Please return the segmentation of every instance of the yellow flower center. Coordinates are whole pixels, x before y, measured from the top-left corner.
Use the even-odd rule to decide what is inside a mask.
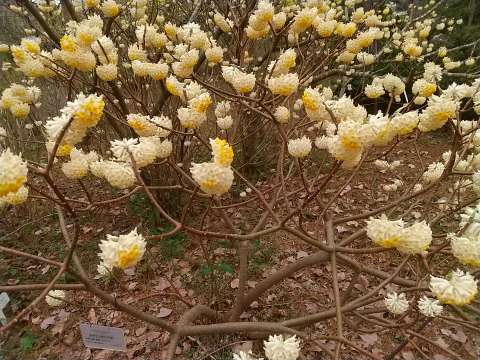
[[[302,101],[304,105],[304,107],[312,111],[316,111],[318,108],[318,103],[315,98],[307,93],[304,93],[302,97]]]
[[[228,166],[232,163],[234,154],[233,151],[232,147],[224,140],[218,138],[216,139],[215,140],[215,144],[218,145],[219,149],[217,156],[217,163],[220,165],[224,166]]]
[[[4,183],[5,184],[0,184],[0,197],[2,197],[10,193],[17,192],[19,189],[24,183],[26,179],[25,176],[21,176],[12,182]]]
[[[437,111],[439,112],[435,113],[434,118],[436,121],[441,122],[448,120],[453,114],[449,111]]]
[[[382,239],[378,241],[376,243],[385,248],[392,248],[396,247],[399,243],[400,241],[400,237],[396,236],[393,236],[393,237]]]
[[[141,120],[137,119],[132,119],[128,120],[129,127],[130,126],[135,130],[139,131],[143,131],[145,128],[145,126]]]
[[[103,100],[89,99],[85,103],[81,105],[79,110],[74,114],[75,120],[79,121],[82,125],[90,127],[96,125],[102,115],[104,106],[105,104]]]
[[[359,142],[351,138],[347,137],[343,137],[342,140],[342,144],[348,149],[353,150],[357,150],[360,146]]]
[[[200,101],[196,104],[195,105],[195,111],[202,113],[206,111],[212,102],[211,98],[209,97],[207,97]]]
[[[122,268],[123,269],[130,267],[136,264],[140,255],[138,245],[135,244],[127,250],[123,250],[119,252],[118,257],[118,267]]]
[[[63,144],[65,145],[60,145],[57,149],[56,155],[60,157],[66,156],[70,154],[74,147],[68,144]]]
[[[420,95],[425,97],[429,97],[434,94],[437,88],[436,84],[431,83],[427,83],[421,90]]]
[[[68,35],[64,35],[61,40],[60,42],[61,48],[64,51],[70,52],[74,52],[76,48],[76,46],[75,42],[72,37]]]
[[[19,63],[23,62],[26,58],[26,54],[25,53],[21,48],[17,47],[12,47],[11,49],[12,55],[15,61],[15,62]]]

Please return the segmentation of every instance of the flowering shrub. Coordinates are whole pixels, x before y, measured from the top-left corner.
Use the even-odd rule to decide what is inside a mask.
[[[1,44],[0,50],[5,53],[4,72],[19,72],[23,77],[3,90],[0,100],[3,116],[0,132],[0,206],[20,206],[33,200],[53,203],[58,213],[66,251],[52,280],[41,288],[41,294],[3,328],[7,330],[44,298],[50,306],[62,306],[68,295],[57,282],[63,273],[69,273],[87,290],[126,313],[171,333],[167,358],[173,359],[178,340],[184,336],[236,333],[246,337],[253,333],[270,336],[263,348],[268,360],[293,360],[319,340],[336,341],[335,352],[324,350],[337,360],[345,348],[375,357],[345,338],[346,331],[369,332],[344,318],[360,315],[381,328],[410,326],[411,317],[426,324],[461,306],[478,313],[473,303],[479,289],[472,270],[480,265],[479,197],[480,193],[480,80],[475,78],[475,57],[460,59],[454,49],[443,47],[442,38],[462,22],[437,15],[442,1],[431,1],[404,9],[392,5],[372,6],[360,0],[330,1],[324,0],[286,1],[281,5],[267,1],[201,2],[165,2],[94,0],[52,2],[23,0],[9,8],[32,26],[18,44]],[[208,304],[194,306],[175,324],[127,304],[105,292],[99,279],[143,263],[149,245],[182,231],[202,242],[212,239],[229,239],[236,245],[238,287],[230,309],[215,310]],[[257,322],[239,321],[242,314],[262,295],[299,270],[328,262],[335,303],[330,309],[278,321],[266,318]],[[79,253],[79,218],[90,211],[115,205],[140,192],[145,193],[160,217],[171,225],[170,229],[151,236],[140,227],[101,241],[97,274],[89,274]],[[368,210],[359,207],[340,217],[343,200],[358,189],[344,192],[359,172],[370,164],[379,171],[395,173],[406,162],[398,148],[413,142],[421,169],[414,181],[398,178],[379,187],[392,195],[385,205]],[[295,243],[308,245],[309,255],[275,271],[249,289],[248,259],[251,255],[250,241],[286,233]],[[438,130],[449,135],[442,145],[446,153],[431,163],[425,163],[415,144]],[[39,119],[45,84],[55,84],[66,96],[60,107]],[[27,156],[29,143],[9,123],[31,130],[37,140],[45,144],[38,161]],[[361,255],[388,253],[399,262],[394,270],[369,266]],[[335,317],[336,329],[329,329],[329,335],[313,339],[300,328]],[[92,196],[86,183],[96,183],[123,191],[100,200]],[[374,288],[351,294],[360,275],[373,278]],[[453,312],[447,321],[474,327],[477,321],[464,312],[460,319]],[[447,231],[439,231],[436,225],[455,214],[462,215]],[[77,199],[61,183],[78,184],[87,199]],[[181,194],[174,210],[164,205],[166,193]],[[346,237],[338,228],[354,221],[362,227]],[[354,275],[348,287],[337,274],[341,266]],[[234,218],[224,209],[236,209],[241,218],[249,213],[252,223]],[[448,255],[448,267],[435,266],[439,254]],[[253,353],[239,352],[234,359],[257,359]],[[0,247],[5,253],[33,257],[10,248]],[[188,9],[189,18],[180,19],[176,8]],[[375,313],[390,312],[389,320],[377,320]],[[200,316],[208,317],[209,325],[194,325]],[[408,338],[391,355],[391,359],[409,342]],[[315,220],[307,230],[305,224],[313,212]],[[65,28],[54,27],[63,16]],[[323,161],[314,161],[315,154],[323,154]],[[425,199],[438,198],[438,207]],[[423,211],[411,211],[422,203]],[[164,174],[154,181],[151,174]],[[51,261],[36,255],[37,261]]]

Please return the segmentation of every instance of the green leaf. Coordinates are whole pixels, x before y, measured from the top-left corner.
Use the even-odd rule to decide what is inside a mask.
[[[25,352],[32,350],[37,340],[37,339],[30,329],[27,329],[24,333],[20,339],[20,351]]]
[[[229,263],[223,260],[221,260],[221,261],[217,263],[217,268],[220,272],[232,274],[234,271],[233,266]]]

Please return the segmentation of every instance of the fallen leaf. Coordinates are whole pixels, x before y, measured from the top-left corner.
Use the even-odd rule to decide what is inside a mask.
[[[158,280],[159,284],[154,288],[157,290],[162,291],[170,287],[171,286],[169,281],[163,277]]]
[[[366,347],[369,347],[376,343],[378,340],[378,335],[375,333],[371,333],[373,334],[363,334],[359,335],[361,339]]]
[[[93,309],[92,307],[89,311],[87,318],[91,325],[92,324],[97,324],[97,318],[94,307]]]
[[[450,358],[445,356],[441,354],[435,354],[433,358],[433,360],[450,360]]]
[[[467,339],[467,337],[463,330],[459,328],[456,328],[456,332],[452,332],[451,338],[454,340],[463,344],[466,343]]]
[[[240,279],[236,278],[232,280],[230,284],[231,288],[234,289],[238,288],[239,286],[239,280]]]
[[[40,324],[40,328],[43,330],[47,329],[49,326],[55,324],[55,316],[51,316],[44,319]]]
[[[416,360],[414,355],[412,351],[403,351],[402,354],[402,358],[405,360]]]
[[[171,314],[173,310],[168,308],[162,307],[161,307],[157,316],[161,318],[166,317],[167,317]]]
[[[135,330],[135,335],[138,336],[142,336],[147,331],[147,327],[140,327]]]
[[[296,256],[297,258],[298,259],[303,258],[309,255],[308,254],[308,253],[304,251],[298,251]]]

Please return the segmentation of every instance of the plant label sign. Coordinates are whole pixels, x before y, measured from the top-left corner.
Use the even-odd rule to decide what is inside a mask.
[[[7,294],[7,293],[4,292],[0,294],[0,324],[5,325],[7,324],[7,320],[5,314],[4,316],[3,309],[5,308],[9,301],[10,300]]]
[[[80,330],[81,334],[84,345],[89,348],[102,349],[117,351],[126,351],[126,347],[123,329],[112,327],[96,325],[86,324],[80,324]]]

